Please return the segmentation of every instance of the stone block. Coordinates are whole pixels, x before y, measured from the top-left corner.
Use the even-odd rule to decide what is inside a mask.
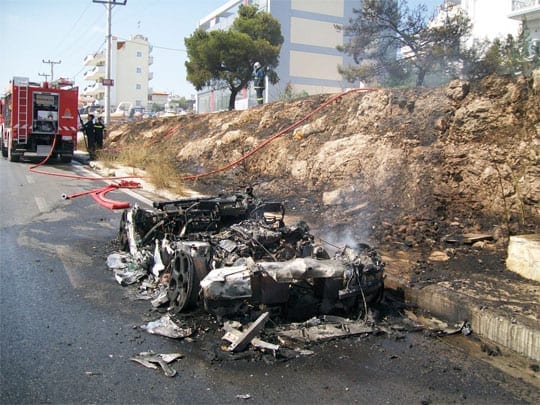
[[[511,236],[509,241],[508,252],[506,263],[508,269],[526,278],[540,282],[540,234],[533,234],[529,235],[521,235]]]

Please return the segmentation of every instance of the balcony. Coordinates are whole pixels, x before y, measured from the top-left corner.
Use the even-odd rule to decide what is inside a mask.
[[[103,52],[99,52],[101,53],[97,53],[91,54],[86,56],[84,60],[84,66],[96,66],[100,64],[104,64],[105,62],[105,56]]]
[[[148,59],[148,64],[149,66],[153,64],[154,63],[154,59],[153,56],[149,56]]]
[[[148,80],[152,80],[154,76],[154,73],[152,72],[148,72]]]
[[[531,7],[536,5],[540,5],[540,0],[513,0],[512,3],[512,11],[517,11],[522,9]]]
[[[540,19],[540,0],[512,0],[512,11],[508,16],[513,19],[520,20],[526,19],[529,21],[533,20]]]
[[[96,81],[100,79],[105,77],[105,67],[103,66],[95,66],[94,68],[86,72],[85,73],[83,79],[89,81]]]
[[[97,96],[103,93],[104,95],[105,91],[105,90],[104,86],[100,83],[96,83],[85,87],[82,93],[85,96],[91,96],[98,98],[100,98],[95,96]]]

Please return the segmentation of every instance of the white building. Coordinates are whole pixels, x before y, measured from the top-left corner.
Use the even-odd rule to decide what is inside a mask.
[[[237,15],[239,4],[257,4],[260,10],[267,11],[280,22],[284,40],[279,57],[279,64],[276,70],[280,80],[276,85],[266,85],[265,102],[277,100],[289,85],[294,93],[305,92],[309,94],[330,93],[340,92],[351,86],[338,72],[337,65],[348,65],[352,59],[335,48],[344,43],[343,33],[336,29],[335,25],[344,25],[349,23],[349,19],[354,17],[353,8],[359,9],[362,0],[231,0],[199,21],[198,27],[206,30],[221,29],[229,29]],[[199,112],[217,111],[227,109],[230,92],[226,90],[206,89],[197,93],[197,108]],[[244,109],[256,104],[254,90],[247,89],[237,95],[235,108]]]
[[[540,41],[540,0],[511,0],[511,10],[508,16],[514,20],[525,22],[529,32],[531,41],[536,47]]]
[[[522,23],[526,23],[530,35],[532,40],[536,40],[540,39],[540,0],[445,0],[444,5],[456,5],[463,9],[471,20],[472,24],[471,43],[475,40],[487,40],[492,41],[497,37],[503,39],[510,34],[516,37],[519,32]]]
[[[504,38],[511,33],[514,37],[518,34],[520,26],[519,22],[509,18],[509,13],[511,12],[512,0],[462,0],[460,1],[449,1],[449,3],[457,3],[466,13],[471,20],[472,24],[472,29],[471,36],[473,40],[487,40],[492,41],[496,38]]]
[[[115,82],[111,88],[110,99],[111,110],[115,108],[120,102],[127,102],[135,106],[147,108],[149,96],[149,82],[154,74],[148,69],[153,62],[151,54],[152,48],[145,36],[136,35],[127,40],[120,40],[113,36],[111,47],[111,79]],[[105,57],[105,51],[85,56],[84,65],[91,67],[84,75],[84,80],[92,82],[82,90],[82,96],[89,100],[94,100],[94,104],[104,105],[106,87],[101,83],[106,76]]]

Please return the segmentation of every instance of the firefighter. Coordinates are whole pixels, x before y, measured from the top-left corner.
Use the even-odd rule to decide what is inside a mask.
[[[259,62],[254,62],[254,87],[256,91],[257,102],[259,105],[263,104],[263,94],[265,87],[265,70]]]
[[[88,119],[86,123],[84,124],[83,129],[87,139],[87,147],[90,158],[93,158],[95,153],[95,148],[96,140],[95,135],[94,116],[93,114],[88,114]]]
[[[97,121],[94,125],[95,137],[95,141],[96,149],[100,151],[103,147],[104,134],[106,130],[105,125],[101,116],[97,117]]]

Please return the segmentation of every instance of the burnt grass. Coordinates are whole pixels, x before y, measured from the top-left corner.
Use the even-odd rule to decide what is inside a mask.
[[[257,196],[265,200],[285,202],[287,216],[307,221],[313,235],[337,244],[352,241],[366,243],[392,257],[403,252],[411,257],[408,268],[387,269],[412,282],[421,284],[458,279],[474,273],[507,277],[516,277],[505,270],[504,260],[509,236],[540,232],[537,157],[533,147],[538,138],[540,116],[538,97],[529,79],[493,76],[476,83],[453,82],[446,87],[390,90],[368,93],[349,94],[328,105],[301,125],[298,132],[291,131],[236,165],[209,176],[183,182],[184,187],[206,195],[235,192],[251,185]],[[330,96],[320,95],[288,102],[276,102],[243,111],[232,111],[147,120],[111,127],[107,148],[126,147],[145,148],[153,160],[153,149],[165,159],[174,161],[178,171],[175,176],[204,173],[229,164],[324,103]],[[490,239],[478,244],[470,245],[462,242],[463,234],[492,234]],[[341,200],[329,203],[322,201],[325,192],[340,190]],[[444,251],[450,258],[444,262],[428,260],[433,251]],[[342,143],[328,155],[320,155],[320,150]]]

